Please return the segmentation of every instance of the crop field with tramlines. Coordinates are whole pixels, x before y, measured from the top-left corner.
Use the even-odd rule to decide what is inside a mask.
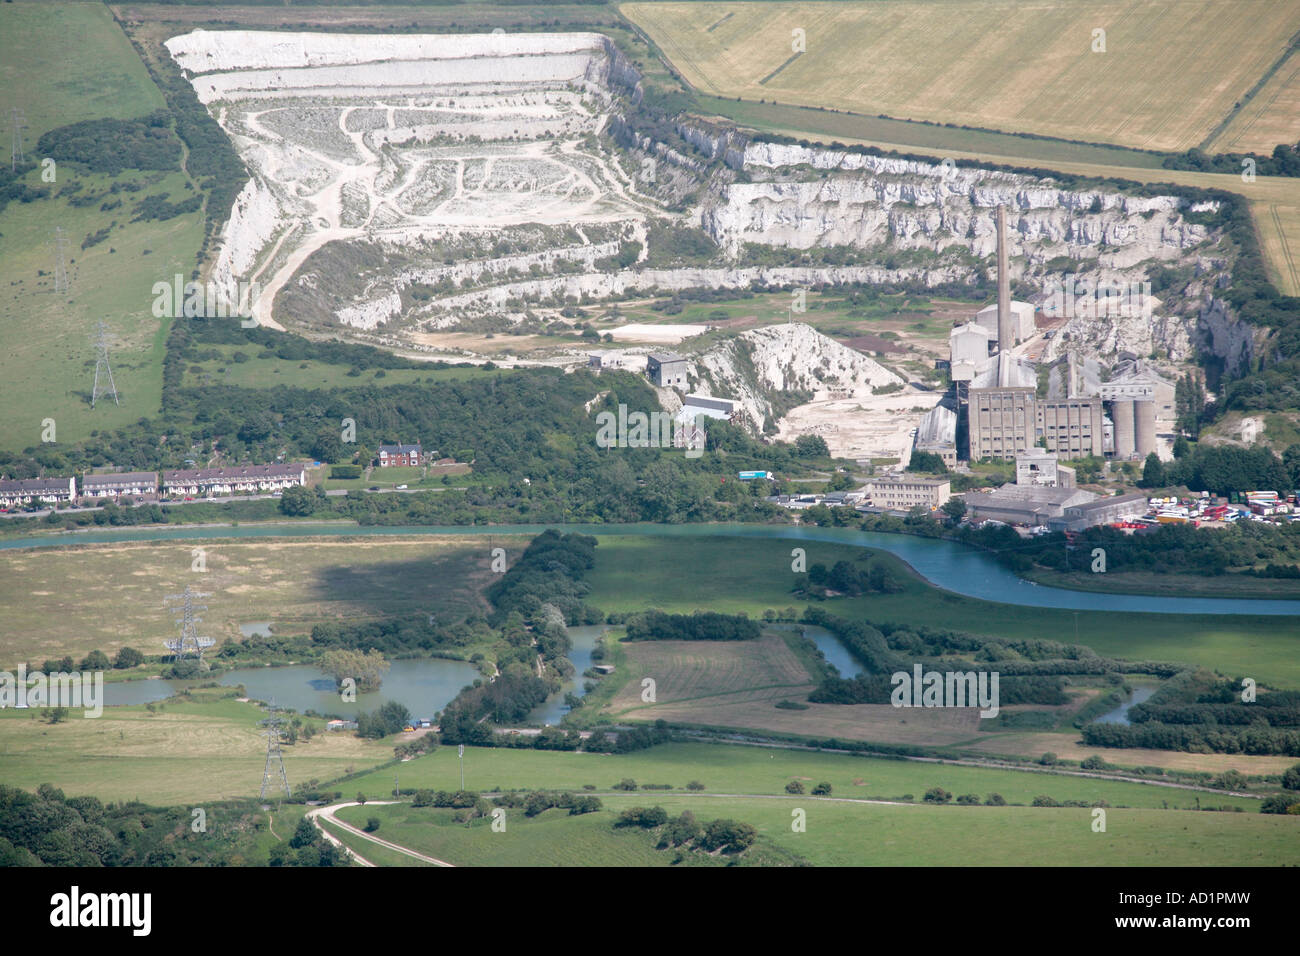
[[[868,114],[1016,131],[1159,150],[1185,150],[1199,145],[1283,54],[1297,26],[1293,6],[1262,0],[1162,0],[1145,4],[1052,2],[1028,4],[1011,0],[890,0],[870,3],[631,3],[620,10],[644,29],[691,84],[709,94],[851,110]],[[1105,32],[1105,51],[1095,50],[1098,29]],[[804,31],[801,53],[794,31]]]

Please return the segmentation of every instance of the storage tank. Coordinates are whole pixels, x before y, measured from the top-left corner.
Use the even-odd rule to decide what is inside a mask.
[[[1114,422],[1114,457],[1118,460],[1126,460],[1132,458],[1136,450],[1135,423],[1135,415],[1134,402],[1126,400],[1117,400],[1112,403],[1112,418]]]
[[[1134,401],[1132,404],[1135,423],[1134,433],[1135,437],[1136,452],[1139,457],[1144,458],[1151,453],[1156,451],[1155,406],[1154,401]]]

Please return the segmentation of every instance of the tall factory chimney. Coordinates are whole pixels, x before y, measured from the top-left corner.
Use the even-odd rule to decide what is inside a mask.
[[[1004,205],[999,205],[996,210],[997,244],[997,275],[998,313],[997,322],[998,346],[1000,352],[1009,352],[1015,343],[1015,334],[1010,307],[1010,282],[1006,236],[1006,215]]]

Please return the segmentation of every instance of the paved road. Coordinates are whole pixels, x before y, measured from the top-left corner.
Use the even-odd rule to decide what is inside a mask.
[[[1100,779],[1253,799],[1264,800],[1263,794],[1218,789],[1206,786],[1151,779],[1144,779],[1129,775],[1070,770],[1053,767],[1036,766],[995,760],[983,760],[960,758],[908,756],[845,750],[764,740],[760,738],[737,735],[715,735],[698,732],[686,731],[687,736],[746,746],[858,755],[868,757],[884,757],[906,761],[1009,770]]]
[[[331,843],[341,847],[352,857],[365,866],[376,866],[373,862],[367,860],[347,847],[322,826],[318,817],[323,817],[329,822],[355,836],[391,850],[440,867],[454,867],[451,863],[429,856],[377,837],[338,819],[334,814],[339,810],[347,807],[363,805],[356,801],[350,801],[312,809],[306,814]],[[387,805],[397,803],[402,801],[367,801],[375,805]]]
[[[197,497],[190,500],[182,499],[159,499],[121,507],[147,507],[152,505],[181,506],[207,503],[216,504],[256,500],[268,500],[281,497],[273,494],[264,494],[258,495],[243,494],[208,498],[204,497]],[[400,494],[414,494],[422,492],[443,492],[451,490],[466,490],[468,486],[443,486],[441,487],[418,487],[402,489],[393,488],[361,489],[364,493],[371,494],[395,493]],[[50,514],[50,508],[33,511],[19,511],[7,513],[0,513],[0,519],[27,518],[41,518]],[[58,508],[59,515],[104,510],[97,506]],[[325,495],[331,497],[347,496],[349,489],[331,489],[325,491]]]

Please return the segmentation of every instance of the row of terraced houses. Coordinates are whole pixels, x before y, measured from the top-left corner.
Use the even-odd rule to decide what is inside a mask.
[[[140,472],[87,475],[82,480],[79,494],[76,477],[0,480],[0,507],[8,508],[39,504],[53,504],[107,500],[211,497],[253,493],[272,493],[305,484],[307,462],[264,465],[246,465],[218,468],[164,470],[161,474],[154,472]]]

